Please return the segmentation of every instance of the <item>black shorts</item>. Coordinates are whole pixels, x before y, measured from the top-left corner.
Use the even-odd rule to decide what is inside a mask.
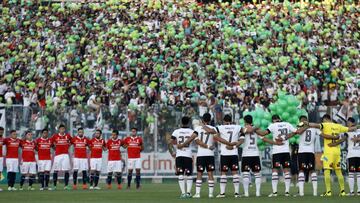
[[[300,170],[307,170],[311,171],[315,169],[315,157],[314,153],[299,153],[298,156],[298,165]]]
[[[273,154],[272,156],[272,160],[273,168],[281,168],[279,167],[286,168],[290,168],[290,153],[281,153],[277,154]]]
[[[210,171],[214,171],[215,169],[215,161],[214,156],[199,156],[201,157],[197,157],[196,163],[197,167],[197,171],[199,172]]]
[[[355,157],[351,158],[348,158],[348,171],[351,172],[360,172],[360,157]]]
[[[193,169],[193,162],[192,158],[186,157],[176,157],[176,161],[175,159],[176,165],[176,175],[184,175],[182,174],[188,175],[192,175]]]
[[[233,155],[225,156],[221,155],[220,160],[220,171],[227,172],[229,170],[234,171],[238,171],[239,169],[239,160],[237,155]]]
[[[241,170],[243,172],[250,172],[250,169],[253,172],[259,172],[261,170],[260,157],[258,156],[253,156],[251,157],[242,157]]]

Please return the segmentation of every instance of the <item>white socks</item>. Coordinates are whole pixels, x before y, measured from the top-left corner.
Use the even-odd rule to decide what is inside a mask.
[[[187,186],[187,193],[191,193],[192,186],[193,182],[192,176],[187,176],[187,182],[186,180]]]
[[[358,195],[360,192],[360,172],[357,172],[357,185]]]
[[[227,181],[227,176],[225,175],[221,175],[220,180],[220,194],[225,194],[225,192]]]
[[[353,193],[354,192],[355,178],[355,173],[353,172],[349,172],[348,177],[348,183],[349,185],[350,193]]]
[[[234,191],[235,194],[239,194],[239,184],[240,186],[239,176],[240,175],[237,174],[233,175],[233,179]]]
[[[243,181],[244,193],[246,197],[249,196],[249,191],[250,177],[250,173],[248,172],[243,172]]]
[[[209,196],[212,196],[213,195],[214,187],[214,180],[208,180],[209,194]]]
[[[299,190],[299,194],[300,196],[304,196],[304,189],[305,177],[304,172],[299,172],[298,178]]]
[[[208,180],[209,194],[209,195],[213,195],[214,187],[214,180]],[[196,194],[200,194],[201,190],[202,180],[196,180]]]
[[[256,191],[256,196],[260,196],[261,184],[261,174],[258,172],[254,174],[255,176]]]
[[[284,177],[285,181],[284,179],[285,185],[285,193],[289,193],[291,181],[291,177],[290,172],[286,172],[284,173]]]
[[[183,175],[179,175],[178,177],[178,181],[180,188],[182,194],[185,194],[185,185],[184,176]]]
[[[316,172],[313,172],[311,175],[311,179],[313,187],[313,195],[316,196],[317,196],[317,184],[318,186],[317,181],[317,176]]]
[[[272,187],[273,193],[277,193],[277,187],[279,178],[278,176],[278,172],[273,172],[272,175]]]
[[[196,194],[200,194],[202,182],[201,178],[200,180],[196,180]]]

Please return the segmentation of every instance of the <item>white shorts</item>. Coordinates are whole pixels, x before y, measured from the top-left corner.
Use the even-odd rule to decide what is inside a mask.
[[[107,170],[109,172],[122,172],[122,161],[120,160],[116,161],[108,161]]]
[[[22,174],[36,174],[36,162],[23,162],[20,167],[21,173]]]
[[[6,158],[6,162],[7,172],[19,172],[19,160],[16,158]]]
[[[0,157],[0,172],[4,171],[3,170],[3,166],[4,158],[2,157]],[[2,153],[1,151],[0,153]]]
[[[90,161],[90,170],[95,171],[101,171],[102,165],[102,158],[91,158]]]
[[[73,158],[73,170],[84,171],[90,170],[89,169],[88,159],[86,158]]]
[[[141,169],[141,158],[138,158],[134,159],[128,159],[127,163],[128,167],[128,169],[135,169],[133,168],[137,169]]]
[[[42,172],[49,171],[50,173],[51,169],[51,160],[38,160],[38,164],[37,162],[38,168],[38,172]]]
[[[56,171],[69,171],[70,169],[70,162],[69,155],[67,154],[60,154],[62,155],[57,155],[54,157],[53,170]]]

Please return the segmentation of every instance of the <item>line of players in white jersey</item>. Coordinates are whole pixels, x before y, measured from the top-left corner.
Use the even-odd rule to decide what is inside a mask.
[[[285,196],[290,196],[289,192],[291,183],[290,164],[290,153],[289,138],[297,134],[301,136],[299,144],[298,158],[299,174],[298,178],[299,188],[299,195],[304,197],[304,187],[305,177],[304,170],[309,171],[313,188],[313,195],[317,197],[317,175],[315,171],[315,139],[321,132],[317,129],[304,127],[294,128],[289,122],[282,122],[278,114],[272,117],[272,123],[268,126],[267,130],[260,130],[252,125],[252,117],[248,115],[244,117],[245,125],[244,127],[232,124],[232,117],[226,114],[223,119],[224,124],[216,127],[210,126],[211,116],[209,113],[205,113],[202,118],[202,124],[194,129],[188,127],[191,120],[189,117],[182,117],[182,127],[173,132],[169,146],[169,151],[175,159],[176,165],[176,173],[181,192],[180,198],[200,198],[200,194],[202,183],[202,174],[207,170],[208,178],[209,198],[213,198],[215,161],[214,157],[215,141],[220,142],[220,169],[221,173],[220,182],[220,193],[215,197],[220,198],[224,198],[227,181],[227,172],[231,171],[234,189],[234,198],[240,197],[239,190],[239,168],[238,147],[242,146],[243,150],[241,164],[241,170],[245,197],[249,197],[249,187],[251,180],[251,172],[255,175],[256,197],[261,196],[261,171],[260,154],[257,144],[259,138],[266,142],[272,144],[272,192],[268,197],[275,197],[278,195],[277,190],[279,179],[279,172],[282,170],[284,176],[285,188]],[[197,176],[195,184],[196,186],[196,193],[192,197],[191,192],[193,181],[192,175],[193,169],[192,150],[190,145],[194,139],[198,147],[196,160]],[[349,158],[356,157],[360,161],[360,147],[355,148],[349,145]],[[307,116],[302,116],[298,119],[302,122],[307,121]],[[354,171],[359,169],[350,168],[349,176],[354,175]],[[265,136],[272,133],[273,137],[272,141]],[[358,187],[360,191],[360,180],[358,179]]]

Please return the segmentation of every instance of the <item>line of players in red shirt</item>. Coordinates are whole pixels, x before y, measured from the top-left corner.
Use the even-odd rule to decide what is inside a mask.
[[[118,131],[112,131],[111,138],[106,142],[102,137],[102,131],[98,129],[95,133],[94,138],[90,139],[84,136],[84,131],[82,127],[78,129],[77,135],[73,136],[65,132],[65,126],[60,124],[58,133],[49,138],[47,129],[42,130],[42,134],[40,138],[33,140],[33,136],[31,131],[26,131],[24,139],[19,139],[15,130],[10,131],[10,136],[7,138],[3,138],[4,129],[0,126],[0,173],[3,169],[2,145],[6,146],[6,164],[8,175],[8,191],[17,190],[14,186],[16,178],[16,173],[19,172],[19,149],[22,150],[20,166],[21,177],[20,182],[20,190],[22,190],[27,176],[29,180],[29,190],[35,190],[32,186],[35,181],[37,172],[39,176],[39,182],[42,184],[40,190],[51,190],[56,189],[58,177],[58,172],[64,172],[65,191],[69,189],[69,172],[71,168],[70,162],[69,149],[71,145],[74,147],[73,166],[73,189],[77,189],[78,172],[82,171],[82,188],[87,189],[87,183],[90,182],[90,189],[102,189],[98,186],[101,170],[105,166],[103,162],[103,151],[108,151],[108,157],[107,168],[108,176],[106,182],[110,190],[113,175],[115,175],[118,185],[118,189],[122,189],[122,179],[123,163],[121,155],[120,147],[127,148],[128,156],[128,188],[130,188],[132,177],[132,170],[136,169],[136,188],[140,189],[140,176],[141,162],[140,153],[143,149],[143,142],[141,137],[137,136],[137,128],[131,129],[131,135],[123,139],[118,138]],[[50,173],[53,169],[53,188],[49,188]],[[52,148],[55,152],[53,163],[52,160]],[[88,181],[88,172],[90,169],[90,181]],[[88,158],[88,148],[90,151],[90,158]],[[37,150],[38,161],[35,156]],[[35,170],[38,165],[38,171]]]

